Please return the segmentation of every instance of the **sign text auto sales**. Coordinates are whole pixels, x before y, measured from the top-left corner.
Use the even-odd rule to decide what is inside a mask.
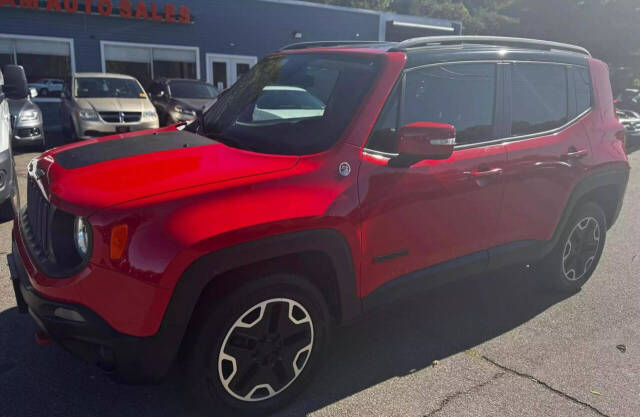
[[[0,6],[5,6],[24,9],[66,12],[71,14],[80,13],[119,17],[127,19],[134,19],[158,21],[172,22],[186,24],[191,23],[190,11],[187,6],[177,6],[170,4],[159,6],[155,1],[148,4],[142,1],[130,0],[48,0],[44,1],[34,0],[0,0]]]

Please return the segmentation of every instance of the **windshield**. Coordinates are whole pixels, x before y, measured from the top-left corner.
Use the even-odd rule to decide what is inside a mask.
[[[352,118],[363,98],[370,88],[378,70],[378,64],[375,58],[327,54],[297,54],[286,56],[275,56],[264,59],[224,94],[204,115],[204,131],[209,136],[233,146],[258,152],[280,154],[309,154],[326,150],[337,141]]]
[[[108,98],[112,97],[123,98],[146,98],[144,91],[136,80],[124,78],[110,78],[96,77],[94,78],[77,78],[76,81],[75,97],[82,98]]]
[[[218,96],[217,90],[211,85],[201,83],[173,81],[169,85],[172,97],[180,98],[203,99],[212,99]]]

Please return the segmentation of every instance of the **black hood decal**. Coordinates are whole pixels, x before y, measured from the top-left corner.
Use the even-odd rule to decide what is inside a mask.
[[[121,139],[109,140],[79,147],[60,152],[54,156],[55,161],[65,169],[79,168],[99,163],[127,157],[189,147],[208,145],[216,143],[214,140],[185,131],[170,131],[159,133],[155,132],[151,134],[134,136]]]

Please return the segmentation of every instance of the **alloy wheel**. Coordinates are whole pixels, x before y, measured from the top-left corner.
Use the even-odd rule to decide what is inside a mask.
[[[576,281],[585,276],[593,264],[595,258],[600,246],[600,226],[597,220],[593,217],[586,217],[578,222],[574,227],[569,235],[564,247],[563,256],[563,272],[566,279],[570,281]]]
[[[223,341],[217,360],[217,371],[219,380],[226,391],[237,399],[250,402],[261,401],[271,398],[283,391],[300,375],[310,357],[314,341],[314,332],[312,319],[307,310],[297,301],[285,298],[275,298],[261,302],[247,310],[229,329]]]

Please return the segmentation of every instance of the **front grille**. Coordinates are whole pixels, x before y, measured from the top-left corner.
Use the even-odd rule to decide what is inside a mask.
[[[30,232],[31,241],[36,251],[40,252],[39,255],[49,258],[49,229],[52,211],[50,203],[46,200],[35,180],[29,176],[27,188],[27,207],[26,212],[28,220],[28,228]]]
[[[105,122],[110,123],[129,123],[136,122],[140,121],[141,117],[141,112],[99,112],[100,116]]]
[[[27,187],[27,207],[21,212],[20,219],[22,234],[25,243],[39,269],[51,278],[63,278],[73,275],[86,265],[89,259],[83,259],[76,250],[74,240],[74,223],[75,215],[59,210],[48,202],[35,180],[29,176]]]

